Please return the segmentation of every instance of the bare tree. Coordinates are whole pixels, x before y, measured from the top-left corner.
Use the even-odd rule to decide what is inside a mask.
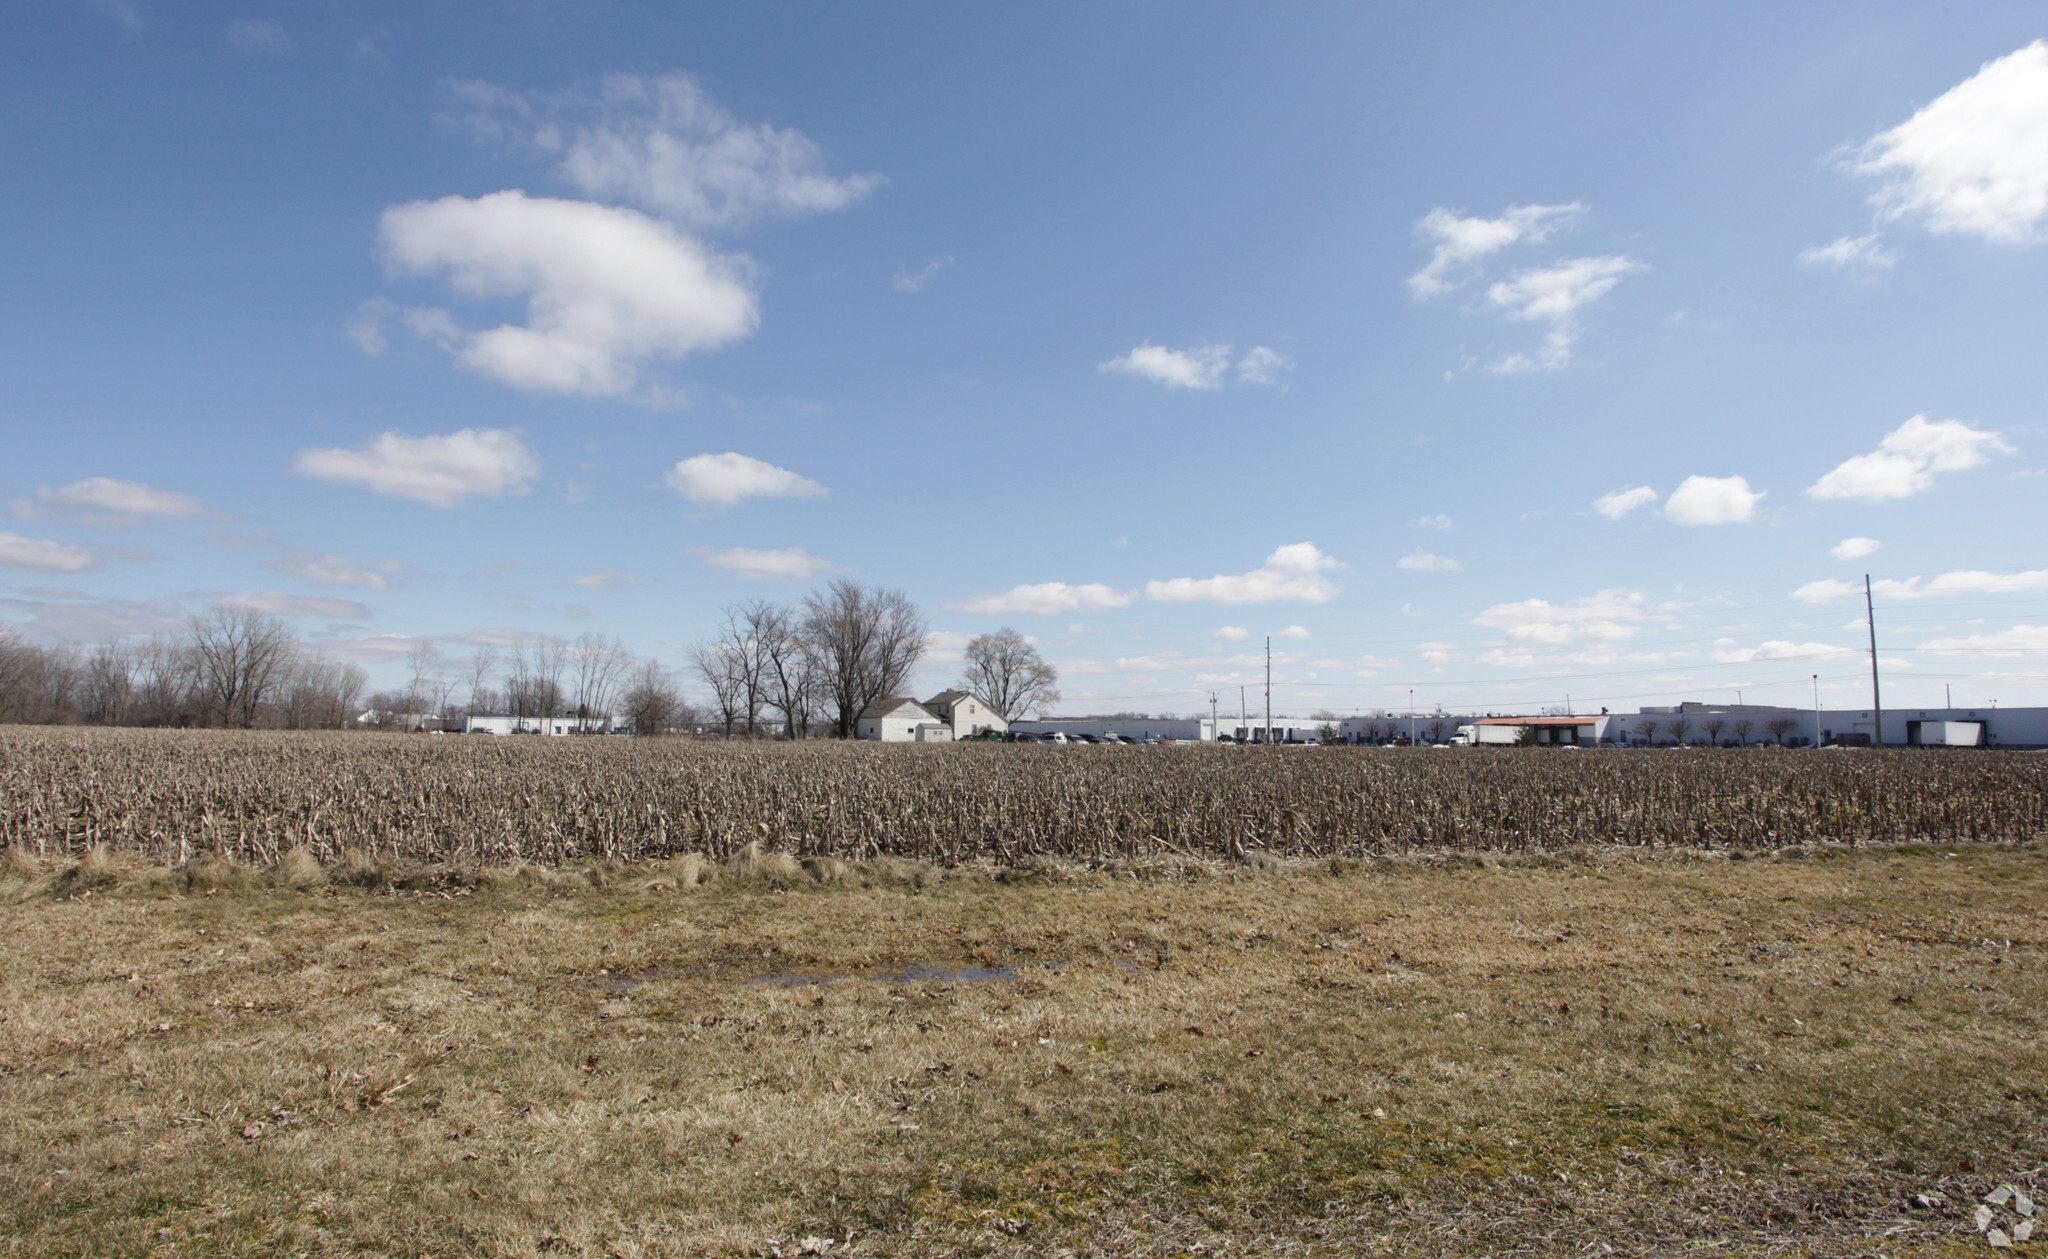
[[[788,739],[806,738],[816,706],[815,684],[817,675],[815,657],[795,612],[787,607],[761,603],[753,619],[753,632],[758,650],[760,686],[767,705],[781,714]]]
[[[714,704],[726,738],[731,738],[745,715],[744,709],[749,697],[745,666],[731,645],[721,641],[701,645],[692,650],[689,662],[691,668],[711,690]]]
[[[522,641],[511,656],[506,682],[507,707],[514,717],[552,718],[562,711],[564,700],[561,682],[566,663],[568,645],[560,639],[542,638]]]
[[[1645,743],[1654,743],[1655,734],[1659,723],[1652,719],[1645,719],[1637,722],[1633,729],[1638,739]]]
[[[594,633],[587,633],[579,638],[572,652],[574,660],[574,699],[572,710],[579,720],[579,725],[587,731],[590,722],[601,720],[608,726],[621,680],[631,662],[631,657],[623,642]]]
[[[224,724],[246,728],[254,727],[257,711],[294,656],[295,640],[289,628],[280,620],[257,612],[220,607],[207,617],[193,617],[187,628],[195,661],[199,689],[210,715]]]
[[[1033,712],[1043,712],[1060,702],[1056,669],[1042,659],[1034,645],[1015,629],[1005,626],[994,633],[973,637],[965,647],[964,672],[960,685],[1006,722],[1021,719]]]
[[[1769,720],[1765,723],[1765,730],[1771,734],[1779,745],[1783,747],[1787,735],[1796,728],[1799,723],[1794,719],[1787,717],[1776,717]]]
[[[805,636],[812,645],[821,696],[832,704],[835,733],[842,738],[852,738],[861,712],[872,702],[902,690],[925,649],[925,622],[907,596],[899,591],[867,587],[842,578],[804,602],[801,612]]]
[[[189,644],[165,634],[156,634],[139,648],[133,707],[136,718],[146,725],[188,725],[194,718],[196,676],[195,655]]]
[[[1691,728],[1691,723],[1688,719],[1681,717],[1675,717],[1663,722],[1663,729],[1676,745],[1683,745],[1686,737]]]
[[[487,705],[479,703],[480,698],[488,698],[490,694],[485,685],[488,678],[501,666],[502,658],[494,645],[480,643],[473,646],[466,672],[468,687],[467,707],[470,714],[474,715],[482,712]]]
[[[131,699],[134,691],[135,653],[131,645],[119,640],[109,640],[94,647],[84,660],[80,696],[80,716],[88,722],[105,725],[124,724],[128,721]]]
[[[404,721],[410,726],[417,718],[422,717],[433,707],[439,687],[442,661],[441,653],[430,640],[422,640],[409,649],[405,656],[410,678],[404,710]]]
[[[632,734],[637,737],[653,737],[665,734],[672,730],[687,710],[681,703],[671,679],[655,660],[648,660],[641,663],[632,673],[626,683],[621,699],[623,714],[629,723]]]
[[[1703,719],[1700,724],[1702,730],[1707,737],[1708,743],[1712,746],[1718,746],[1720,733],[1728,724],[1725,718],[1715,715]]]
[[[1746,747],[1755,724],[1752,719],[1745,717],[1740,717],[1731,724],[1731,730],[1741,745]]]

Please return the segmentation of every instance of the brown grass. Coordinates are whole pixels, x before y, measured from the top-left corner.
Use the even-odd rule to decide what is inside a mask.
[[[1343,862],[1266,873],[1184,859],[943,872],[905,862],[704,882],[708,862],[545,870],[380,868],[299,891],[200,858],[205,875],[120,864],[94,889],[8,856],[0,875],[0,1255],[656,1255],[777,1253],[946,1254],[1768,1253],[1921,1255],[1987,1251],[1967,1212],[1996,1183],[2032,1184],[2047,1155],[2041,967],[2048,852],[1987,846],[1723,857],[1616,853]]]

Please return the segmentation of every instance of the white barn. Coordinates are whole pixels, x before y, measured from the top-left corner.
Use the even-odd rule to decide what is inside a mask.
[[[856,724],[856,738],[885,742],[935,743],[953,741],[954,727],[940,719],[922,705],[909,698],[884,698],[874,702],[860,714]]]

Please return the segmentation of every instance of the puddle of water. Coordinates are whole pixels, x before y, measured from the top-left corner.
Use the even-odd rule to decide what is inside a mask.
[[[789,974],[769,974],[757,976],[748,981],[749,986],[770,984],[793,986],[817,985],[843,981],[893,982],[937,981],[942,982],[1011,982],[1020,978],[1014,969],[1006,966],[960,966],[954,967],[917,964],[896,970],[868,973],[842,973],[811,975]]]

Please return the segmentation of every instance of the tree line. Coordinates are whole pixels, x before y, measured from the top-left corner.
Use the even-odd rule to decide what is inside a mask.
[[[328,660],[301,644],[289,626],[273,616],[225,607],[190,620],[183,632],[90,646],[35,646],[10,627],[0,626],[0,722],[276,728],[460,729],[467,715],[502,715],[528,722],[567,718],[592,731],[622,728],[645,735],[713,730],[728,737],[854,737],[860,714],[878,700],[904,695],[928,648],[927,621],[905,593],[841,579],[791,605],[756,599],[723,608],[717,632],[690,650],[682,677],[599,633],[568,639],[536,636],[505,645],[477,644],[465,659],[452,659],[426,641],[406,653],[403,685],[364,696],[369,676],[361,666]],[[1023,635],[1006,628],[967,643],[960,686],[1008,721],[1058,702],[1055,672]],[[702,686],[701,706],[684,695],[684,682]]]
[[[328,660],[303,648],[287,624],[267,615],[223,608],[191,620],[183,633],[106,641],[92,646],[31,644],[13,627],[0,626],[0,722],[311,729],[343,727],[352,718],[369,676],[360,666]]]

